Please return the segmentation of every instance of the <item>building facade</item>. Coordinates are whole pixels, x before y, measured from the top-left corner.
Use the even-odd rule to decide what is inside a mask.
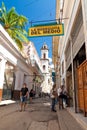
[[[29,84],[32,84],[32,86],[34,90],[37,94],[39,93],[41,84],[43,80],[43,75],[42,71],[43,73],[42,68],[42,64],[40,58],[41,57],[39,57],[33,42],[29,41],[28,45],[26,46],[25,47],[25,54],[27,54],[27,58],[29,63],[32,65],[33,71],[33,75],[30,75],[28,76],[33,78],[33,81]]]
[[[38,65],[36,63],[36,59],[34,63],[34,64],[28,61],[30,61],[29,58],[31,57],[23,57],[19,51],[16,45],[13,40],[12,40],[8,34],[0,24],[0,101],[3,100],[10,99],[15,98],[13,99],[18,99],[19,97],[20,90],[24,82],[26,83],[28,88],[29,88],[29,90],[31,89],[33,84],[34,84],[34,81],[36,74],[41,75],[41,67],[39,68],[40,65]],[[36,51],[34,54],[37,55]],[[37,63],[39,64],[39,62]]]
[[[73,106],[75,108],[75,112],[79,111],[78,110],[78,103],[79,105],[78,98],[78,90],[77,69],[80,65],[81,64],[87,59],[87,1],[85,0],[75,0],[71,1],[67,0],[67,1],[60,0],[60,3],[63,3],[62,9],[61,22],[64,23],[64,36],[61,36],[60,35],[58,43],[59,41],[58,53],[60,58],[59,62],[60,60],[59,68],[60,80],[59,85],[64,84],[66,87],[69,94],[72,99],[71,106]],[[60,13],[61,15],[61,11],[60,9]]]

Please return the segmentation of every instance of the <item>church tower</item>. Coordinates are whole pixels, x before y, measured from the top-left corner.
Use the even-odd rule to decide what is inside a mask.
[[[49,82],[49,61],[48,54],[49,50],[47,45],[45,44],[47,43],[44,43],[41,49],[41,59],[42,67],[44,78],[44,80],[42,84],[42,92],[46,93],[50,93]]]
[[[41,60],[43,71],[44,74],[50,73],[48,71],[49,61],[48,54],[49,50],[47,45],[45,44],[47,43],[44,43],[41,49]]]

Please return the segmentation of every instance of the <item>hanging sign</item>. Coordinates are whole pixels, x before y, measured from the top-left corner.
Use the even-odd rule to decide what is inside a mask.
[[[30,27],[29,30],[29,37],[33,37],[44,36],[57,36],[64,35],[64,24],[56,24],[54,25],[46,25],[40,26]]]

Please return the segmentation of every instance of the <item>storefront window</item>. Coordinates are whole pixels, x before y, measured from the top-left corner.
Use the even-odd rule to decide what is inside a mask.
[[[3,91],[3,99],[11,99],[13,96],[13,92],[15,84],[15,77],[14,70],[14,66],[7,62],[6,65],[5,69],[4,78]]]

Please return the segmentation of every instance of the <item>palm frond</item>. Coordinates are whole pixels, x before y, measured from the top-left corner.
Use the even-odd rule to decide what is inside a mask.
[[[6,8],[4,2],[2,2],[2,10],[5,14],[6,12]]]
[[[27,19],[27,18],[21,15],[19,17],[18,24],[19,26],[24,27],[28,20]]]
[[[6,24],[7,24],[7,11],[5,6],[3,2],[2,1],[2,5],[0,14],[3,20],[3,23]]]
[[[3,22],[3,18],[1,16],[0,19],[0,23]]]
[[[27,39],[28,34],[24,28],[28,20],[25,16],[17,14],[17,12],[16,12],[14,7],[13,7],[8,11],[7,11],[5,6],[3,2],[2,3],[2,7],[0,9],[0,22],[6,30],[11,37],[13,39],[14,39],[17,44],[17,45],[21,51],[23,47],[23,42],[27,42],[26,43],[28,42],[28,37]]]
[[[21,52],[23,48],[23,43],[21,41],[21,39],[20,41],[17,37],[15,40],[15,41]]]
[[[9,36],[11,36],[12,39],[15,39],[12,37],[16,37],[15,36],[14,32],[10,29],[5,30],[8,32]]]
[[[23,32],[18,31],[20,30],[15,30],[16,35],[24,42],[28,42],[28,41],[27,37],[23,34]]]
[[[8,20],[10,21],[16,17],[17,15],[15,12],[15,8],[13,6],[7,13]]]

